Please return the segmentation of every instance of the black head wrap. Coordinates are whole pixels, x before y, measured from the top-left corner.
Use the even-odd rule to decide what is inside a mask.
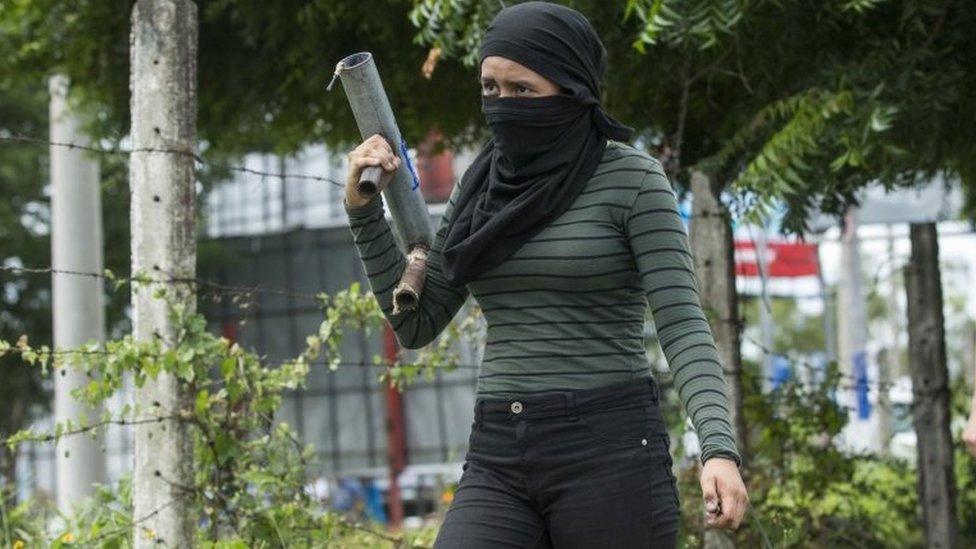
[[[482,109],[493,135],[463,176],[443,248],[444,274],[448,283],[457,288],[504,261],[569,207],[593,174],[602,157],[608,138],[623,141],[629,139],[633,130],[612,118],[600,105],[600,82],[606,67],[606,51],[589,21],[578,11],[555,4],[534,1],[503,8],[489,24],[479,57],[500,56],[515,61],[551,80],[563,89],[561,94],[541,97],[483,97]]]

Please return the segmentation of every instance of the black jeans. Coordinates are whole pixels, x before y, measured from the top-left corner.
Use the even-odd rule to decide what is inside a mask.
[[[529,394],[519,398],[477,398],[468,451],[459,485],[436,539],[434,549],[517,547],[522,548],[674,548],[680,511],[666,428],[658,406],[659,390],[652,377],[593,389]]]

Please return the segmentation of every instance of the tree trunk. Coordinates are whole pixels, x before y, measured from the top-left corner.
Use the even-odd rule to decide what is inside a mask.
[[[724,370],[732,423],[737,446],[744,465],[747,459],[747,433],[742,412],[743,401],[741,372],[740,337],[741,324],[739,317],[734,265],[734,243],[728,212],[719,200],[719,192],[704,173],[693,171],[691,179],[691,189],[694,197],[693,216],[690,233],[690,241],[701,292],[702,306],[706,311]],[[732,535],[727,531],[708,528],[705,533],[705,547],[734,547]]]
[[[52,265],[55,270],[100,273],[103,269],[99,163],[86,152],[58,146],[50,146],[51,165]],[[104,313],[101,279],[55,272],[52,276],[54,345],[59,349],[76,348],[89,341],[102,341],[104,337]],[[56,493],[58,508],[65,513],[70,512],[72,505],[93,492],[95,484],[104,482],[105,466],[101,432],[96,430],[94,438],[86,434],[64,437],[58,443],[56,449]],[[89,379],[85,373],[64,365],[54,377],[54,418],[59,424],[70,420],[83,424],[98,421],[101,407],[88,407],[71,396],[71,391],[88,383]],[[85,143],[87,139],[79,129],[79,122],[70,110],[67,102],[68,80],[64,75],[55,75],[50,80],[50,137],[53,142]]]
[[[132,272],[159,280],[195,278],[195,184],[193,152],[196,132],[197,8],[191,0],[138,0],[133,9],[131,40],[131,100],[133,153],[130,158],[132,250]],[[193,514],[193,468],[192,442],[187,423],[169,419],[145,423],[135,428],[135,460],[133,476],[134,529],[133,536],[135,547],[193,547],[196,518]],[[145,341],[158,337],[167,345],[173,345],[177,331],[169,316],[170,302],[152,297],[157,284],[136,284],[132,293],[134,338]],[[137,390],[136,400],[142,419],[169,417],[192,407],[187,394],[173,375],[163,373]],[[195,309],[194,287],[184,284],[164,284],[169,299],[183,303],[190,313]]]
[[[694,196],[693,215],[690,231],[690,243],[694,257],[696,273],[700,283],[702,306],[706,311],[724,369],[731,414],[731,420],[738,448],[744,464],[746,459],[747,433],[742,413],[742,399],[740,339],[740,324],[734,265],[734,241],[727,211],[718,198],[718,194],[705,174],[695,171],[692,176],[691,190]]]
[[[943,306],[936,225],[932,223],[911,224],[911,261],[905,268],[908,312],[909,362],[913,388],[914,426],[917,437],[918,467],[919,472],[918,491],[923,513],[926,546],[939,549],[955,547],[957,536],[953,446],[949,427],[950,415],[948,378],[944,329]]]

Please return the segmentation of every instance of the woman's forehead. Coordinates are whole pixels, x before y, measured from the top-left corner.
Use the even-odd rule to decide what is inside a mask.
[[[482,77],[521,77],[544,78],[540,74],[513,60],[500,56],[495,55],[491,56],[486,56],[482,61],[480,69]]]

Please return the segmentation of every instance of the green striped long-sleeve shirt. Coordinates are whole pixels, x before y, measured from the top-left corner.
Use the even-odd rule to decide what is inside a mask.
[[[378,198],[356,208],[345,205],[351,230],[373,292],[403,347],[420,348],[433,340],[452,319],[470,294],[476,299],[487,321],[486,346],[478,378],[477,395],[512,396],[538,391],[588,388],[651,376],[643,335],[645,311],[650,307],[658,338],[683,406],[691,418],[701,442],[701,461],[720,455],[740,462],[732,432],[722,367],[700,299],[688,237],[678,211],[675,194],[658,161],[628,145],[610,140],[599,167],[570,207],[508,259],[456,290],[443,281],[441,248],[461,183],[456,184],[440,221],[428,259],[426,282],[416,310],[392,315],[392,295],[407,262],[398,249]]]

